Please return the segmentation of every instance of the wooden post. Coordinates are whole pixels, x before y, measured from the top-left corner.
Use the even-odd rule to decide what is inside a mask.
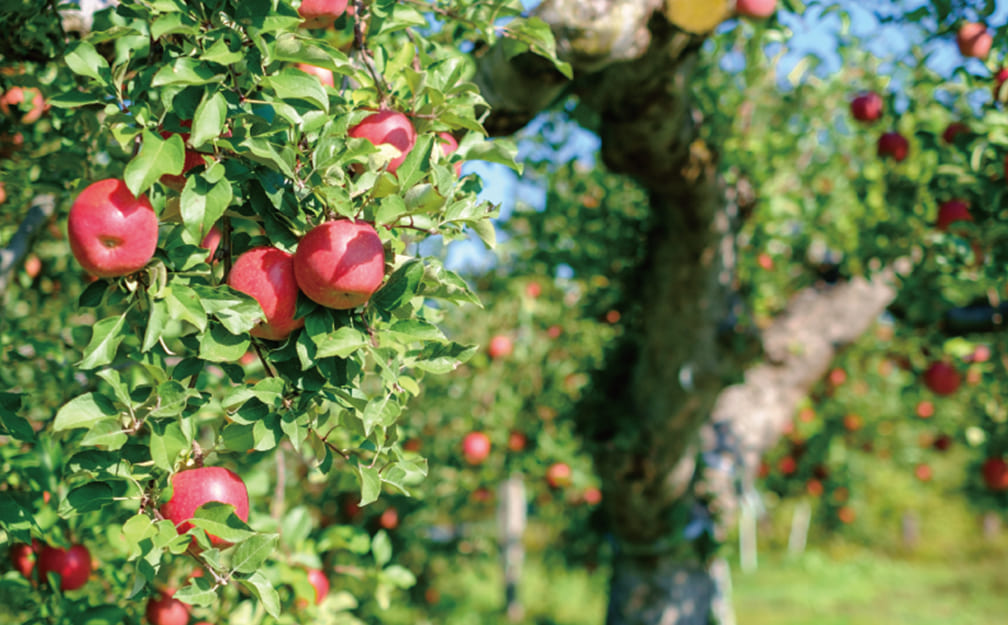
[[[527,519],[527,504],[524,483],[520,475],[513,475],[500,485],[499,491],[497,517],[498,523],[499,541],[502,555],[504,574],[506,609],[507,617],[510,622],[520,622],[525,614],[518,593],[524,556],[523,537]]]
[[[811,507],[809,503],[803,500],[798,503],[793,514],[791,529],[788,542],[788,553],[793,556],[800,555],[805,550],[811,515]]]

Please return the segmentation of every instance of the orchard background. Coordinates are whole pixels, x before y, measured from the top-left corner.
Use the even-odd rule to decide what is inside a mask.
[[[950,1],[862,3],[679,0],[496,2],[215,0],[64,4],[23,0],[0,13],[0,289],[3,293],[0,530],[7,559],[0,582],[1,623],[483,623],[996,623],[1006,541],[999,529],[1008,500],[1006,236],[1008,6]],[[138,250],[141,236],[156,237],[156,249],[128,270],[84,269],[71,209],[107,219],[108,205],[81,193],[100,180],[116,180],[157,219],[116,235]],[[346,260],[379,271],[375,285],[332,285],[352,302],[322,301],[299,273],[313,267],[305,237],[321,224],[364,229],[372,251]],[[279,278],[239,269],[243,255],[261,247],[293,266]],[[238,477],[214,493],[207,475]]]

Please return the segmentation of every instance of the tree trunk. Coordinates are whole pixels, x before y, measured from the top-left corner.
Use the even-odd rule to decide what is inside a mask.
[[[575,79],[568,82],[545,61],[528,53],[509,59],[493,50],[482,57],[476,79],[493,110],[486,123],[489,131],[505,135],[521,127],[549,104],[568,93],[596,114],[604,161],[611,170],[633,177],[650,192],[651,221],[635,283],[621,286],[626,296],[621,308],[625,331],[577,412],[577,425],[596,462],[615,549],[607,625],[708,625],[724,585],[710,572],[718,520],[730,517],[740,493],[749,487],[760,454],[779,437],[781,423],[792,414],[796,404],[827,368],[838,347],[861,335],[893,295],[884,282],[855,281],[852,285],[808,291],[762,336],[768,360],[744,373],[739,355],[718,335],[733,300],[734,234],[738,212],[718,179],[715,151],[698,139],[700,116],[690,105],[690,84],[704,35],[680,29],[684,15],[695,17],[688,2],[649,0],[544,0],[536,10],[557,36],[557,50],[574,67]],[[745,380],[726,388],[728,379]]]

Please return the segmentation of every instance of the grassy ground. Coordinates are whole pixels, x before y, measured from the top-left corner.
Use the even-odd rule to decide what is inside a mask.
[[[929,559],[921,561],[898,560],[866,550],[852,551],[845,549],[842,557],[820,550],[810,551],[795,559],[769,557],[754,574],[735,573],[733,579],[737,620],[740,625],[995,625],[1005,624],[1008,605],[1008,577],[1004,573],[1007,553],[994,551],[982,559]]]

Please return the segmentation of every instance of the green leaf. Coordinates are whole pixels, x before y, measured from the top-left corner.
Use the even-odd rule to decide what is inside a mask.
[[[179,424],[175,422],[164,423],[166,422],[149,421],[151,431],[150,438],[150,451],[152,459],[156,466],[166,471],[171,471],[177,458],[181,452],[189,447],[189,443],[183,433]]]
[[[392,546],[388,534],[383,530],[379,530],[374,537],[372,541],[372,553],[375,563],[379,568],[383,567],[391,560],[392,554]]]
[[[31,511],[20,505],[9,492],[0,491],[0,527],[9,534],[10,538],[22,543],[31,543],[30,529],[36,525]]]
[[[254,573],[268,559],[275,549],[279,542],[279,534],[256,534],[238,545],[232,554],[231,565],[233,569],[241,573]]]
[[[387,427],[393,424],[401,412],[401,407],[396,401],[392,401],[390,397],[387,396],[382,398],[370,400],[360,415],[360,418],[364,426],[364,431],[366,436],[370,436],[375,427],[380,425]]]
[[[187,604],[198,606],[212,606],[218,603],[219,599],[216,592],[213,588],[210,581],[202,577],[190,578],[190,583],[180,589],[173,594],[174,598]]]
[[[29,422],[17,414],[21,407],[23,394],[8,392],[0,392],[0,429],[16,440],[30,442],[35,440],[35,433]]]
[[[66,64],[73,72],[79,75],[91,78],[100,82],[106,82],[104,76],[109,75],[109,69],[107,61],[101,56],[91,44],[85,41],[79,41],[69,47],[68,51],[63,57]]]
[[[407,589],[416,584],[416,578],[414,574],[406,568],[399,565],[392,565],[383,569],[381,573],[381,577],[390,584],[401,589]]]
[[[193,285],[194,292],[198,295],[201,304],[207,314],[214,315],[229,332],[236,335],[246,333],[254,327],[261,319],[263,315],[262,309],[255,299],[228,286],[224,285],[215,288],[198,285]]]
[[[230,333],[222,324],[212,323],[208,331],[201,334],[200,339],[199,357],[205,360],[213,362],[237,362],[248,350],[250,346],[250,340],[247,334],[237,335]]]
[[[325,88],[317,78],[297,69],[288,67],[283,69],[280,73],[265,78],[261,84],[272,89],[280,99],[287,101],[292,100],[305,100],[317,106],[327,114],[329,110],[329,101]]]
[[[478,349],[474,346],[467,347],[456,343],[440,344],[427,343],[417,356],[416,368],[436,374],[442,374],[450,372],[469,359]]]
[[[163,66],[155,75],[151,83],[153,87],[159,87],[171,85],[201,85],[213,82],[219,82],[224,78],[219,75],[207,64],[189,57],[178,57],[172,64]]]
[[[186,12],[175,10],[176,11],[161,15],[154,20],[150,27],[150,34],[153,39],[158,40],[168,35],[177,34],[191,34],[194,29],[194,25],[190,17]]]
[[[113,498],[114,493],[112,488],[107,482],[95,481],[73,488],[60,503],[59,512],[61,516],[66,517],[74,513],[79,514],[99,509],[108,504],[114,503]]]
[[[330,357],[346,358],[358,350],[364,347],[368,342],[367,336],[362,331],[345,325],[334,332],[319,336],[311,337],[317,348],[316,358],[320,359]]]
[[[244,587],[258,597],[267,613],[278,619],[280,612],[280,602],[278,594],[270,582],[261,572],[257,571],[248,578],[239,581]]]
[[[170,318],[167,301],[162,300],[151,301],[148,318],[141,347],[141,352],[147,352],[158,342],[161,337]]]
[[[184,285],[175,283],[168,288],[165,300],[170,314],[173,319],[190,323],[200,331],[204,331],[207,326],[207,318],[199,297],[192,289]]]
[[[128,436],[124,431],[122,425],[115,421],[104,421],[96,424],[89,429],[81,441],[80,445],[104,448],[110,450],[119,450],[128,440]]]
[[[119,413],[112,402],[104,396],[93,392],[76,397],[60,408],[56,415],[53,426],[54,431],[58,432],[76,428],[90,428],[102,421],[116,417]]]
[[[93,326],[91,339],[83,352],[83,358],[77,364],[78,368],[91,369],[109,364],[113,361],[118,347],[126,335],[123,330],[127,313],[125,311],[122,315],[103,319]]]
[[[359,505],[364,506],[376,501],[379,495],[381,486],[381,481],[377,468],[360,465],[358,467],[361,483],[361,498]]]
[[[53,107],[64,109],[78,108],[83,106],[102,103],[103,99],[97,95],[81,91],[76,89],[72,89],[61,94],[56,95],[48,99],[47,103]]]
[[[185,146],[180,134],[172,134],[166,140],[147,130],[143,130],[141,148],[138,154],[126,165],[123,175],[128,188],[135,196],[139,196],[145,192],[158,180],[165,174],[178,175],[182,173],[185,157]]]
[[[187,231],[196,239],[202,237],[221,217],[233,200],[233,190],[228,181],[222,180],[215,183],[209,183],[204,176],[194,175],[188,177],[180,197],[180,212]]]
[[[406,303],[417,294],[418,289],[423,273],[423,264],[416,260],[410,260],[398,268],[390,277],[387,282],[372,298],[372,302],[377,308],[390,311],[398,308]]]
[[[198,148],[212,139],[220,136],[223,132],[227,111],[227,104],[223,94],[215,89],[208,89],[196,110],[193,118],[190,141],[194,148]]]
[[[243,521],[236,516],[232,505],[219,502],[211,501],[200,506],[195,512],[191,522],[193,526],[200,528],[211,534],[225,541],[233,543],[248,539],[254,534]]]
[[[428,322],[421,319],[405,319],[397,321],[389,328],[388,332],[395,335],[400,340],[408,342],[411,341],[445,341],[446,338],[443,332],[436,326]]]

